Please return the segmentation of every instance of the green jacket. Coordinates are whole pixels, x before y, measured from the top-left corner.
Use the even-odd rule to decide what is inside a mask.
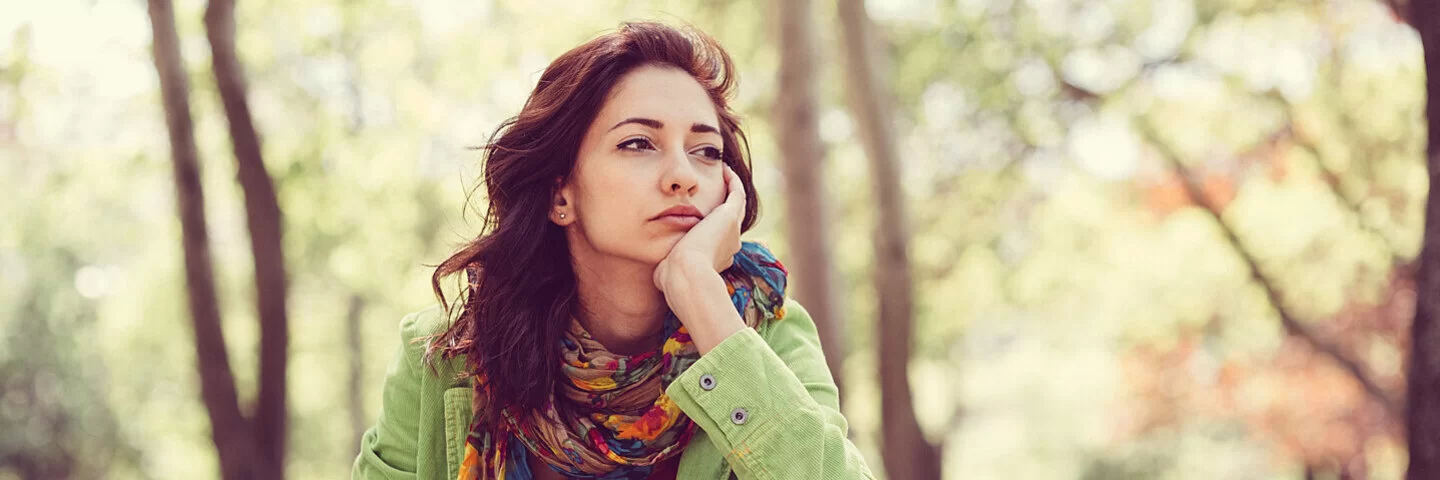
[[[690,366],[665,391],[700,428],[682,454],[678,472],[679,479],[721,480],[730,479],[874,479],[864,459],[847,437],[848,423],[839,410],[837,389],[825,362],[814,322],[800,304],[787,299],[785,318],[756,329],[745,329],[729,337]],[[435,306],[405,316],[400,323],[400,347],[388,366],[379,420],[363,436],[351,476],[356,479],[456,479],[471,416],[471,386],[450,379],[464,364],[464,357],[438,363],[438,376],[420,363],[424,346],[410,340],[439,331],[445,326],[441,308]],[[708,390],[700,385],[703,376],[707,379]]]

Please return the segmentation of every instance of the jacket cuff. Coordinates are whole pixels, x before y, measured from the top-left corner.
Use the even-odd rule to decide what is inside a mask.
[[[728,337],[694,363],[668,386],[665,392],[687,416],[705,431],[720,451],[734,454],[737,446],[743,445],[746,438],[782,423],[786,411],[793,411],[799,402],[814,402],[801,383],[755,329],[745,328]]]

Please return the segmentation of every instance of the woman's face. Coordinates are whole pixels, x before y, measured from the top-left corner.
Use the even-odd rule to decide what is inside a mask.
[[[566,228],[572,254],[578,257],[605,256],[657,265],[695,222],[682,219],[658,217],[670,207],[691,205],[704,216],[723,202],[725,192],[721,138],[715,106],[701,85],[678,67],[644,66],[631,71],[617,82],[581,142],[574,171],[558,192],[550,220]]]

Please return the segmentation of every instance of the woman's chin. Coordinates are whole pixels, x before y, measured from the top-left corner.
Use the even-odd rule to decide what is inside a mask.
[[[653,259],[653,263],[657,265],[667,257],[673,249],[680,241],[683,235],[676,235],[672,236],[664,236],[654,239],[651,244],[646,250],[645,258],[649,259]]]

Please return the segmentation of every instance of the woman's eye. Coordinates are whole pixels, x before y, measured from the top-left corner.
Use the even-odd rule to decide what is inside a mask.
[[[718,160],[722,158],[722,152],[718,148],[708,146],[694,151],[705,157],[712,159]]]
[[[649,140],[644,138],[635,138],[631,139],[628,139],[617,145],[618,148],[629,150],[648,150],[653,149],[653,146]]]

